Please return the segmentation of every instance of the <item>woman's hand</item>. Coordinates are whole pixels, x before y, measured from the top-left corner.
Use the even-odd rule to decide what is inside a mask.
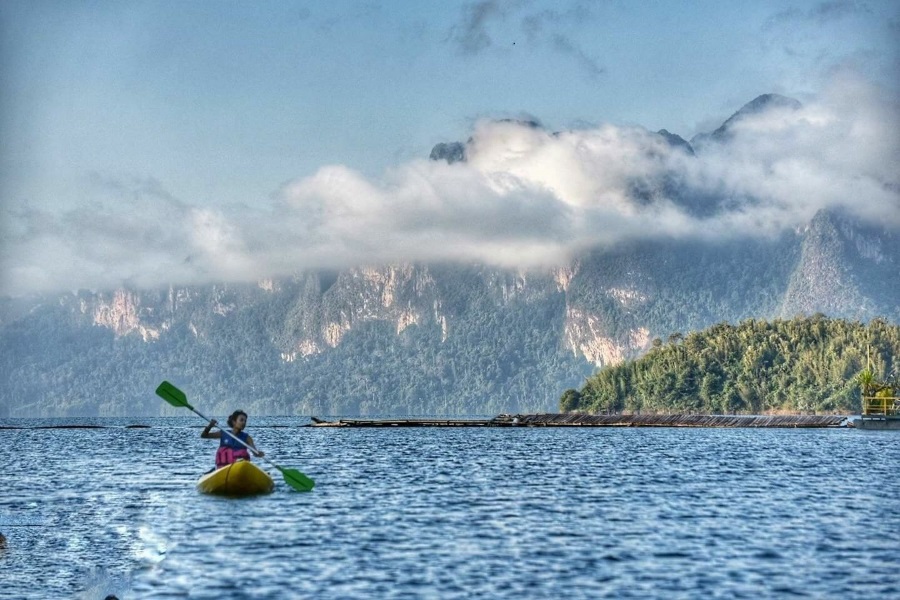
[[[210,421],[201,433],[201,438],[208,439],[206,438],[212,437],[210,431],[212,427],[216,426],[217,422],[215,419],[211,419]]]

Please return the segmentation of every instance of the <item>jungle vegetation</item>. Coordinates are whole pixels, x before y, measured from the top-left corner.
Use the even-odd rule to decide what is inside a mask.
[[[588,379],[582,388],[566,390],[560,400],[560,411],[740,414],[760,414],[783,411],[852,413],[859,412],[861,376],[887,380],[896,375],[900,353],[900,327],[875,318],[867,324],[817,315],[774,321],[749,319],[734,325],[725,322],[685,335],[673,332],[666,341],[654,339],[654,347],[643,357],[603,369]]]

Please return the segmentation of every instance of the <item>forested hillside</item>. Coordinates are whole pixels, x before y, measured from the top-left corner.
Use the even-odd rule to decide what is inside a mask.
[[[560,404],[561,411],[620,412],[764,413],[774,411],[858,412],[860,396],[857,375],[870,364],[875,373],[887,376],[900,366],[900,327],[876,318],[867,324],[815,315],[791,320],[746,320],[736,325],[721,323],[702,331],[668,336],[667,341],[655,340],[654,347],[644,357],[604,369],[590,378],[580,390],[570,389],[563,394]]]
[[[263,414],[340,415],[417,414],[488,414],[510,410],[533,411],[552,407],[561,390],[583,380],[593,369],[587,361],[564,346],[565,296],[550,277],[524,279],[478,268],[423,268],[415,269],[354,270],[338,274],[309,274],[287,281],[149,292],[83,293],[63,296],[10,319],[0,331],[0,365],[10,376],[0,395],[1,416],[156,415],[169,410],[152,394],[161,379],[169,379],[212,411],[231,411],[237,406]]]

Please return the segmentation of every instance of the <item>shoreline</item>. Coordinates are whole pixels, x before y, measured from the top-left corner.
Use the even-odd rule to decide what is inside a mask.
[[[303,427],[550,427],[681,427],[738,428],[849,428],[859,415],[787,415],[783,414],[749,415],[725,414],[721,415],[676,413],[672,414],[608,414],[552,413],[503,414],[488,418],[440,417],[332,417],[325,419],[314,416],[308,417],[311,422],[294,425],[276,424],[255,424],[256,429]],[[95,423],[9,424],[14,419],[4,419],[5,424],[0,424],[0,430],[61,430],[84,429],[151,429],[153,425],[137,422],[125,425],[103,425]]]

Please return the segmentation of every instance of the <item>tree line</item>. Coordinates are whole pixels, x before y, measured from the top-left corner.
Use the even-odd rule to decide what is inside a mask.
[[[772,321],[749,319],[734,325],[725,322],[685,335],[675,332],[665,340],[654,340],[652,349],[643,357],[604,369],[589,378],[580,390],[568,388],[560,399],[560,411],[611,412],[754,414],[782,411],[857,413],[860,407],[859,375],[867,370],[887,379],[899,369],[895,357],[900,355],[900,327],[875,318],[867,324],[817,315]]]

